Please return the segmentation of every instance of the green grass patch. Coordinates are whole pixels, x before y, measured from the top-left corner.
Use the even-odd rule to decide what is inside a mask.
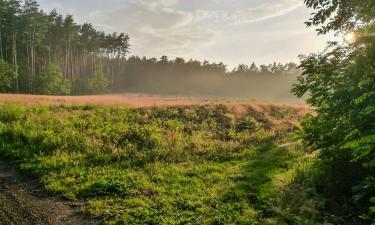
[[[141,109],[98,107],[100,106],[77,106],[25,107],[17,105],[0,105],[0,154],[19,163],[22,168],[38,175],[48,190],[58,193],[71,200],[84,202],[82,210],[92,215],[104,218],[106,224],[315,224],[323,224],[318,212],[319,204],[313,188],[302,190],[311,184],[309,175],[314,158],[304,153],[301,146],[281,148],[274,144],[281,142],[280,137],[281,128],[270,127],[269,117],[254,116],[251,110],[245,115],[234,115],[224,106],[199,106]],[[272,108],[275,119],[289,121],[293,116],[294,111],[278,111]],[[283,131],[283,136],[290,136],[290,129]],[[298,195],[291,195],[290,191],[299,189]]]

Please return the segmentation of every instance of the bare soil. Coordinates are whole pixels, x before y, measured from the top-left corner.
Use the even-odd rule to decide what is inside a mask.
[[[0,160],[0,225],[82,225],[101,224],[101,221],[89,217],[80,213],[79,204],[66,201],[57,197],[53,197],[45,191],[37,179],[22,172],[15,167],[10,165],[1,159]]]

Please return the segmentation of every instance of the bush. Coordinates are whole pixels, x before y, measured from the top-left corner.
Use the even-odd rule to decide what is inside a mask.
[[[35,87],[35,91],[37,94],[50,95],[69,95],[71,92],[71,83],[67,80],[64,77],[60,69],[57,65],[53,64],[49,65],[44,69],[42,73],[37,76]]]
[[[155,130],[149,127],[128,127],[124,132],[118,142],[119,146],[123,147],[127,147],[129,145],[135,146],[137,149],[144,150],[152,150],[156,148],[160,145],[160,141],[157,137],[155,133],[154,134]]]
[[[8,123],[20,120],[26,115],[24,114],[26,109],[23,106],[14,104],[9,104],[1,105],[0,103],[0,121],[6,123]]]
[[[12,66],[10,65],[2,59],[0,59],[0,91],[1,93],[8,92],[12,90],[12,84],[13,80],[15,77]]]
[[[98,67],[97,65],[95,72],[87,81],[87,93],[90,94],[103,94],[108,92],[108,79],[104,71],[103,67],[99,65]]]

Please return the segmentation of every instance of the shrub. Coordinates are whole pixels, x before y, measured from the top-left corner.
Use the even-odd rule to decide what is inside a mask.
[[[8,123],[20,120],[25,116],[24,114],[26,109],[23,106],[15,104],[3,104],[1,105],[0,106],[0,120],[1,122]]]
[[[71,83],[67,80],[64,77],[60,69],[57,65],[52,64],[47,66],[42,73],[38,75],[36,81],[35,92],[39,94],[50,95],[69,95],[71,92]]]
[[[14,78],[14,74],[12,66],[6,62],[2,59],[0,59],[0,92],[4,93],[5,92],[11,91],[12,87],[12,82]]]

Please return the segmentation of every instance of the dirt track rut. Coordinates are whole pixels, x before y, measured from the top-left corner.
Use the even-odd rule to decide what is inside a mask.
[[[81,214],[78,207],[70,203],[56,197],[53,197],[43,190],[42,185],[35,179],[21,172],[1,159],[0,160],[0,225],[78,225],[101,224],[100,221],[89,218]]]

